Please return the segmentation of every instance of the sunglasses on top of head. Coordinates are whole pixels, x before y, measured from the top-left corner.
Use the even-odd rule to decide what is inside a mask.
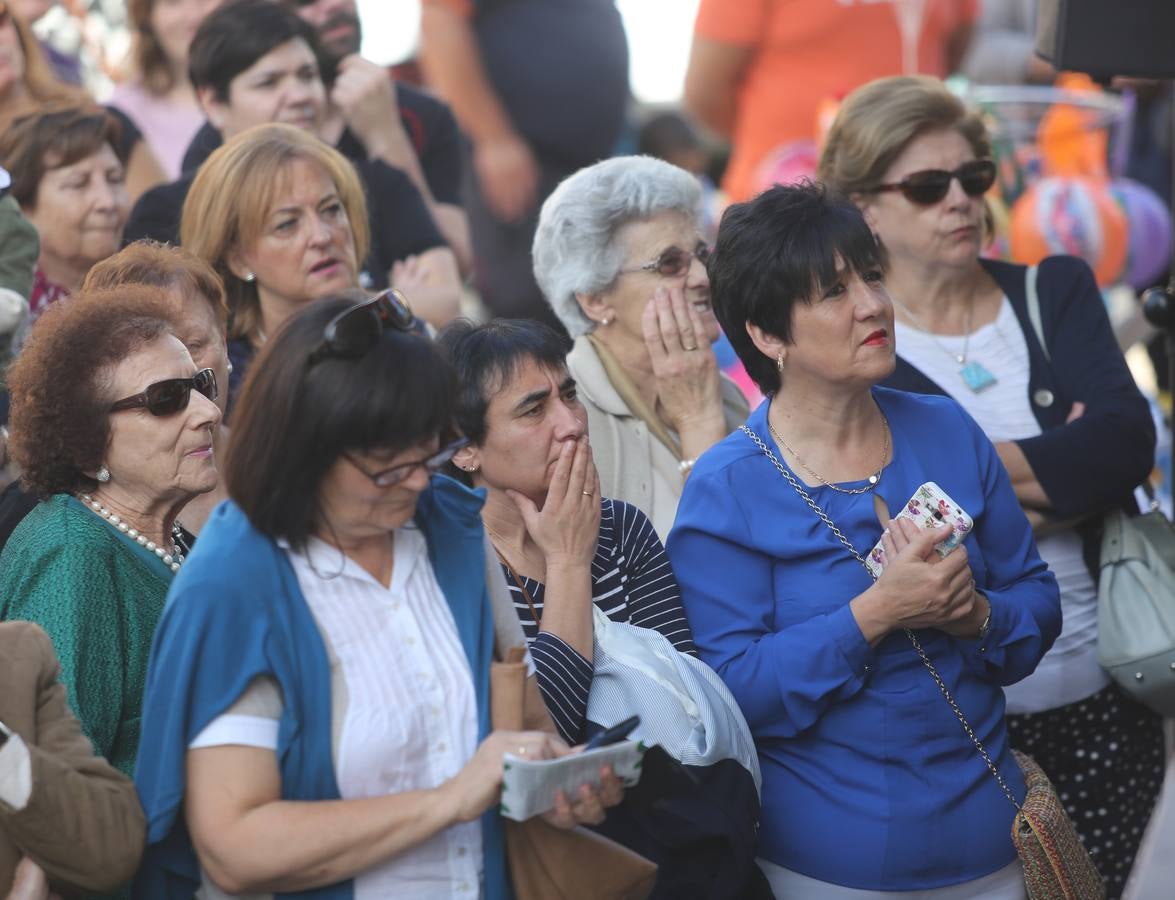
[[[360,358],[376,346],[382,333],[389,328],[400,331],[423,333],[423,325],[414,315],[404,295],[398,290],[388,289],[368,300],[357,304],[335,316],[324,328],[322,340],[309,357],[308,365],[312,366],[324,358]]]
[[[115,402],[109,408],[110,413],[143,407],[153,416],[169,416],[184,410],[188,407],[193,388],[212,402],[218,398],[218,387],[214,371],[208,367],[197,372],[191,378],[174,378],[153,383],[140,393]]]
[[[907,200],[918,205],[932,205],[941,201],[948,194],[952,179],[958,179],[963,190],[970,197],[982,196],[994,183],[997,172],[995,163],[989,159],[980,159],[965,163],[952,171],[931,169],[914,172],[897,182],[877,185],[871,192],[900,191]]]
[[[699,241],[695,248],[691,251],[672,246],[663,251],[657,258],[634,267],[621,269],[620,273],[632,273],[645,271],[652,272],[667,278],[679,277],[688,271],[693,259],[697,258],[704,266],[711,253],[711,249],[705,242]]]

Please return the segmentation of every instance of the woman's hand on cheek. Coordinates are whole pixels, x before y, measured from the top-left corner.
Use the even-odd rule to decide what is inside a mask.
[[[657,384],[658,399],[666,418],[679,433],[696,424],[709,426],[716,423],[720,429],[723,423],[721,391],[717,361],[709,344],[704,324],[698,312],[686,299],[682,287],[677,286],[670,288],[660,287],[646,306],[642,319],[642,329]]]
[[[563,564],[588,567],[594,557],[599,531],[600,513],[599,479],[586,435],[574,440],[568,440],[563,443],[542,509],[538,509],[531,500],[513,491],[507,492],[519,510],[532,540],[542,550],[547,568]]]

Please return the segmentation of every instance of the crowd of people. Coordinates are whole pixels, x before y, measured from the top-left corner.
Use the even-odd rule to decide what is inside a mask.
[[[735,137],[727,207],[711,247],[698,172],[649,155],[613,155],[628,87],[623,29],[611,0],[423,2],[422,68],[446,103],[362,58],[355,0],[131,0],[135,72],[102,107],[60,78],[14,3],[0,0],[0,166],[11,181],[0,204],[0,461],[11,480],[0,494],[0,898],[91,896],[145,898],[545,898],[523,856],[555,840],[568,856],[620,853],[646,880],[600,898],[1028,900],[1025,875],[1010,829],[1027,786],[1015,751],[1044,767],[1113,899],[1120,897],[1162,785],[1166,759],[1161,717],[1125,696],[1096,661],[1099,518],[1125,508],[1153,466],[1155,425],[1117,345],[1089,265],[1060,255],[1031,268],[981,258],[994,226],[983,197],[997,176],[985,123],[939,80],[963,60],[974,4],[932,1],[921,33],[883,11],[899,42],[859,71],[829,69],[823,91],[854,81],[828,126],[816,180],[755,190],[753,173],[767,147],[817,107],[771,108],[772,84],[795,77],[852,4],[799,21],[703,1],[685,98],[704,123]],[[632,731],[646,752],[640,780],[590,764],[524,824],[499,804],[510,760],[560,761],[616,724],[608,710],[649,694],[664,706]],[[967,525],[921,529],[901,513],[929,484]],[[723,341],[753,384],[757,407],[721,369]],[[661,142],[693,144],[695,132],[667,118]],[[921,54],[932,75],[892,74]],[[502,690],[508,666],[522,666],[517,695]],[[488,315],[463,319],[472,286]],[[696,754],[671,737],[688,721]]]

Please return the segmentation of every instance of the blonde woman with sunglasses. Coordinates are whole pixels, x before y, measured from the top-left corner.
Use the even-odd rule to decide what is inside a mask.
[[[995,444],[1022,508],[1036,529],[1039,552],[1059,579],[1064,619],[1062,634],[1031,676],[1006,689],[1012,745],[1033,756],[1053,780],[1114,898],[1120,895],[1163,777],[1163,742],[1159,717],[1124,697],[1097,664],[1096,574],[1085,563],[1097,559],[1102,514],[1115,507],[1133,508],[1132,490],[1148,476],[1153,462],[1154,431],[1148,407],[1134,383],[1115,340],[1092,272],[1084,261],[1063,255],[1046,258],[1037,269],[979,258],[992,229],[983,196],[996,179],[991,144],[981,119],[935,78],[897,77],[874,81],[847,96],[832,127],[819,168],[825,183],[855,200],[888,256],[887,283],[896,316],[897,366],[885,385],[922,393],[949,395],[962,404]]]

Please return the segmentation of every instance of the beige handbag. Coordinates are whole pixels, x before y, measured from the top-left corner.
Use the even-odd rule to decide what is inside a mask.
[[[507,858],[515,900],[646,900],[656,881],[657,865],[622,845],[582,827],[568,830],[554,827],[538,816],[522,823],[503,818]],[[557,733],[534,678],[529,677],[525,660],[525,640],[507,593],[505,601],[494,602],[497,660],[491,663],[490,682],[491,723],[495,730],[538,730]],[[487,575],[505,585],[495,562]],[[493,599],[495,582],[489,581]]]

